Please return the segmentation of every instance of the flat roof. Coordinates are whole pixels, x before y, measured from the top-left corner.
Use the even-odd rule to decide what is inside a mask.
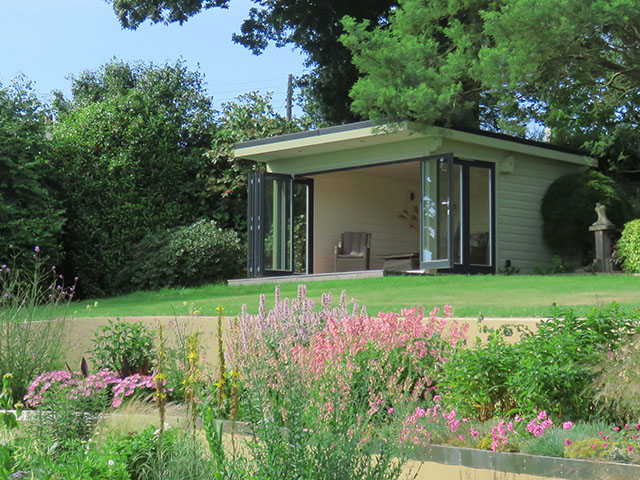
[[[235,143],[234,149],[238,149],[265,145],[293,140],[316,137],[366,128],[383,127],[386,125],[375,124],[370,121],[361,121],[352,123],[281,135]],[[584,155],[588,156],[590,153],[585,150],[573,147],[557,145],[550,143],[516,137],[510,135],[487,131],[479,129],[458,127],[448,129],[463,132],[537,147],[577,155]]]
[[[367,121],[342,125],[248,141],[236,144],[233,149],[236,157],[267,163],[317,155],[323,155],[360,148],[366,146],[371,147],[388,145],[393,143],[422,138],[433,138],[447,139],[468,144],[486,147],[588,166],[594,166],[598,163],[583,150],[515,137],[503,134],[475,129],[460,128],[452,129],[412,122],[402,122],[386,124],[377,124]]]

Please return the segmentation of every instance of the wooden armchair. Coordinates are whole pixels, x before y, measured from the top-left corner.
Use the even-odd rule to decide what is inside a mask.
[[[340,272],[366,270],[370,269],[371,233],[363,232],[343,232],[340,241],[334,250],[335,254],[335,271]]]

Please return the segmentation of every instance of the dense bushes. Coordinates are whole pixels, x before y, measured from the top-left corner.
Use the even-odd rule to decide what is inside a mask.
[[[52,194],[52,186],[47,179],[52,173],[42,159],[49,147],[46,136],[47,127],[45,122],[47,113],[36,97],[28,83],[19,80],[6,87],[0,87],[0,258],[7,259],[10,254],[8,247],[12,244],[17,247],[30,249],[37,245],[54,258],[58,256],[61,230],[63,223],[63,210]]]
[[[59,173],[62,188],[65,193],[68,219],[65,231],[65,248],[70,254],[68,268],[79,275],[84,295],[113,294],[131,289],[128,276],[122,272],[130,257],[133,245],[140,241],[150,230],[187,224],[206,214],[210,207],[204,197],[206,173],[210,166],[204,155],[211,141],[213,121],[210,99],[206,96],[199,76],[189,72],[180,64],[158,68],[144,66],[132,67],[115,63],[94,75],[86,74],[74,82],[75,104],[66,106],[53,130],[54,153],[51,161]]]
[[[127,267],[131,272],[131,282],[139,288],[158,288],[164,286],[193,286],[216,281],[236,275],[241,271],[243,252],[238,235],[234,231],[220,229],[214,221],[202,220],[191,225],[153,233],[146,235],[136,247],[132,263]]]
[[[508,415],[514,411],[530,414],[544,409],[555,417],[577,420],[587,419],[596,413],[594,396],[586,393],[597,375],[594,368],[601,363],[601,355],[616,349],[620,343],[632,338],[640,329],[640,318],[637,312],[627,315],[615,305],[607,309],[594,309],[584,318],[578,317],[570,310],[563,312],[556,310],[551,318],[540,323],[534,332],[525,332],[519,343],[507,343],[500,331],[494,331],[486,342],[473,349],[458,349],[445,365],[441,386],[449,392],[444,396],[449,407],[456,409],[465,415],[485,419],[495,416]]]
[[[629,273],[640,273],[640,219],[636,219],[625,224],[621,237],[617,245],[617,253],[620,259],[622,260],[625,271]]]
[[[587,228],[596,220],[595,207],[598,202],[604,204],[607,208],[607,216],[616,226],[620,227],[633,216],[630,204],[618,190],[612,179],[598,172],[590,170],[578,173],[572,173],[561,177],[551,184],[542,200],[541,211],[543,222],[543,238],[556,253],[573,252],[586,257],[587,252],[592,248],[594,243],[593,235]]]

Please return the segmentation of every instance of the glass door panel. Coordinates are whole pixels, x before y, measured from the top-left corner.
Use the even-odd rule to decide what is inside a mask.
[[[452,182],[453,186],[451,198],[451,205],[452,227],[453,236],[452,247],[452,262],[455,264],[461,264],[463,260],[462,254],[463,250],[464,228],[464,224],[462,220],[462,207],[463,195],[462,190],[463,186],[462,175],[462,167],[458,164],[453,164],[453,175]]]
[[[293,188],[293,272],[303,274],[311,273],[311,226],[312,219],[310,210],[312,189],[311,184],[307,182],[294,181]]]
[[[451,267],[452,200],[451,195],[453,188],[453,169],[452,156],[446,156],[426,159],[421,162],[422,193],[421,212],[421,268]]]
[[[285,177],[265,174],[264,181],[264,205],[263,209],[264,215],[263,223],[264,245],[264,270],[291,272],[292,268],[292,214],[292,181],[290,177]]]
[[[492,211],[491,198],[491,170],[488,168],[469,166],[469,264],[474,265],[491,266],[492,262],[492,231],[491,227],[492,223],[491,213]]]

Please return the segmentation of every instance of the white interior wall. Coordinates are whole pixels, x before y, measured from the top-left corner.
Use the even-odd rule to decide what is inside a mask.
[[[371,269],[382,269],[383,261],[379,255],[419,252],[419,225],[417,219],[415,229],[411,228],[408,221],[398,216],[405,210],[411,211],[413,206],[417,204],[420,195],[419,164],[415,162],[415,175],[411,178],[396,178],[371,174],[373,169],[361,169],[314,175],[314,273],[334,272],[334,248],[340,240],[341,233],[347,231],[363,231],[372,233],[371,252]],[[410,201],[410,192],[414,193],[414,201]]]

